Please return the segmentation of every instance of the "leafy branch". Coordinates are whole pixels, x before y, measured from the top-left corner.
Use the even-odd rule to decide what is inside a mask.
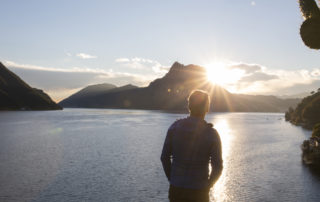
[[[315,0],[299,0],[300,8],[302,14],[305,20],[301,26],[300,30],[300,34],[302,39],[306,46],[313,49],[320,49],[320,10]]]

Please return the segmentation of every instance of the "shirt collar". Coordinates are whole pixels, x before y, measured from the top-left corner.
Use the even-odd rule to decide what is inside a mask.
[[[202,119],[197,117],[191,116],[189,115],[187,118],[192,121],[203,122],[204,122],[206,121]]]

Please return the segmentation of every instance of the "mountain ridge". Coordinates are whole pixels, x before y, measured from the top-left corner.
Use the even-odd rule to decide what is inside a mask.
[[[112,84],[106,83],[102,83],[104,84],[100,84],[90,85],[73,94],[60,102],[58,103],[60,104],[67,107],[74,107],[78,106],[77,103],[80,102],[85,103],[88,98],[91,99],[95,97],[96,96],[107,93],[117,92],[130,89],[138,88],[139,87],[129,84],[118,87]]]
[[[154,110],[187,111],[187,98],[191,91],[197,89],[208,91],[212,101],[211,108],[212,111],[225,112],[285,112],[289,106],[294,106],[301,100],[297,99],[280,99],[275,96],[232,94],[220,86],[208,82],[205,68],[197,65],[185,65],[175,62],[167,73],[161,78],[156,79],[150,83],[147,87],[143,87],[123,90],[114,92],[106,92],[87,97],[85,101],[80,101],[76,103],[69,102],[67,106],[64,100],[59,103],[65,107],[103,108],[146,109]]]
[[[7,68],[0,62],[0,110],[22,110],[20,109],[27,110],[54,110],[63,109],[58,105],[42,90],[31,87],[18,76],[12,72]]]

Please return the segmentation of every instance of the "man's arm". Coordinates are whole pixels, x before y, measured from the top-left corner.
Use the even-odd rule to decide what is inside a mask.
[[[172,146],[172,131],[170,127],[167,133],[165,141],[163,147],[161,156],[161,160],[164,171],[169,181],[170,181],[171,165]]]
[[[209,188],[211,188],[216,182],[219,178],[221,174],[223,169],[222,150],[220,137],[218,133],[218,132],[215,131],[216,135],[215,133],[214,143],[211,150],[210,154],[211,158],[211,165],[212,169],[209,180]]]

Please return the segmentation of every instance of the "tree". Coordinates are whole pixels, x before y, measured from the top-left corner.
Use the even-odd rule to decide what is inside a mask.
[[[320,96],[318,96],[314,98],[309,102],[308,102],[302,111],[302,118],[310,124],[313,125],[320,122]]]
[[[319,123],[315,125],[313,129],[312,136],[313,137],[320,137],[320,123]]]
[[[320,10],[315,0],[299,0],[300,8],[302,14],[305,20],[301,26],[300,31],[300,35],[305,45],[313,49],[320,49]]]

